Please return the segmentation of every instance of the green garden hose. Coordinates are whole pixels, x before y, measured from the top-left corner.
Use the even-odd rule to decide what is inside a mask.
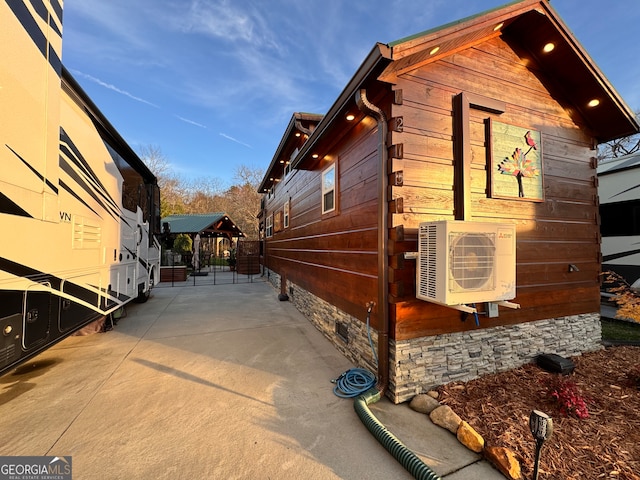
[[[374,436],[393,456],[402,466],[418,480],[441,480],[417,455],[410,450],[387,429],[373,414],[367,405],[374,403],[380,400],[380,392],[375,388],[373,388],[357,397],[354,402],[354,409],[363,423]]]

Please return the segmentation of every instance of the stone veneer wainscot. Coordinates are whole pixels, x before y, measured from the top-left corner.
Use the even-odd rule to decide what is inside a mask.
[[[578,356],[582,353],[602,349],[600,313],[589,313],[506,326],[502,326],[398,341],[391,340],[389,355],[390,369],[390,383],[387,395],[395,403],[404,402],[439,385],[455,381],[468,381],[483,375],[509,370],[533,361],[539,353],[553,353],[566,357]],[[366,309],[363,305],[362,320],[353,317],[288,281],[286,286],[290,301],[350,360],[357,366],[376,372],[377,367],[369,341],[366,323]],[[279,291],[280,287],[280,277],[277,273],[267,270],[269,280]],[[347,342],[336,333],[336,322],[347,326]],[[371,338],[377,354],[377,332],[371,328]]]

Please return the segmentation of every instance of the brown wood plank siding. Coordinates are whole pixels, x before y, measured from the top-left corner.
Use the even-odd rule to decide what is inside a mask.
[[[470,109],[470,137],[472,151],[471,180],[471,218],[475,221],[515,221],[517,230],[517,296],[514,301],[521,304],[522,310],[500,309],[500,316],[492,319],[481,317],[482,327],[510,324],[574,314],[599,311],[599,241],[597,219],[595,171],[591,166],[591,138],[575,122],[561,103],[550,95],[541,80],[543,76],[528,69],[523,61],[500,38],[496,38],[400,76],[394,88],[402,89],[403,104],[392,106],[392,117],[403,116],[404,130],[391,133],[392,144],[403,144],[403,158],[391,160],[392,170],[403,170],[403,185],[391,187],[392,199],[402,198],[404,211],[390,214],[390,227],[403,225],[406,233],[404,241],[390,243],[392,258],[397,259],[405,252],[417,250],[417,228],[420,222],[454,218],[453,161],[453,97],[462,91],[504,101],[507,110],[501,115]],[[496,121],[539,130],[542,136],[544,202],[490,198],[485,143],[485,120],[489,117]],[[461,312],[415,299],[415,262],[394,260],[390,277],[392,336],[401,339],[476,328],[473,318],[461,321]],[[569,272],[569,264],[578,265],[579,272]]]
[[[290,198],[290,226],[267,240],[266,266],[282,275],[285,279],[291,281],[357,318],[366,319],[366,302],[377,301],[377,183],[378,161],[377,156],[378,140],[375,122],[369,122],[367,131],[360,128],[357,135],[345,135],[339,143],[332,148],[328,161],[319,162],[312,170],[296,170],[276,186],[273,197],[266,202],[267,216],[283,208],[284,202]],[[335,160],[337,167],[337,208],[335,214],[321,215],[321,177],[322,171]],[[377,325],[377,317],[372,315],[372,325]]]

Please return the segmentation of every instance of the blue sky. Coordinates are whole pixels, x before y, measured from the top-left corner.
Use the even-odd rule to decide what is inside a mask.
[[[145,146],[159,147],[175,173],[185,179],[216,179],[229,186],[237,165],[266,169],[294,111],[325,114],[377,41],[386,43],[508,3],[502,0],[64,0],[63,62],[121,135],[136,151]],[[640,110],[640,43],[635,32],[640,24],[640,3],[636,0],[552,0],[551,4],[608,79],[634,111]]]

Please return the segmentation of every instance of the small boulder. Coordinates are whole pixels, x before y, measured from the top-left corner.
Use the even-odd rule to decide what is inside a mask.
[[[506,477],[511,480],[522,480],[523,478],[521,472],[520,464],[513,452],[507,448],[490,446],[489,446],[484,449],[484,456]]]
[[[464,445],[471,450],[477,453],[483,452],[484,444],[484,440],[482,436],[465,421],[462,421],[457,431],[457,439]]]
[[[439,392],[435,390],[431,390],[427,392],[428,393],[426,394],[435,399],[438,399],[439,397]]]
[[[411,409],[420,413],[426,414],[430,414],[434,409],[440,406],[438,401],[427,394],[419,394],[414,396],[409,405]]]
[[[445,428],[454,434],[456,434],[459,426],[463,420],[447,405],[441,405],[432,411],[429,415],[430,418],[433,423],[444,428]]]

